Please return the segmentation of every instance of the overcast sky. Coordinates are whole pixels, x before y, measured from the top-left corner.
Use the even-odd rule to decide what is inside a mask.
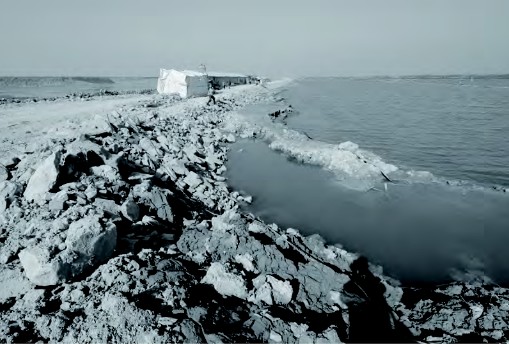
[[[157,76],[160,67],[195,69],[204,62],[209,70],[251,73],[273,76],[316,76],[475,73],[509,73],[509,0],[278,0],[241,1],[237,0],[83,0],[2,0],[0,11],[0,75],[130,75]]]

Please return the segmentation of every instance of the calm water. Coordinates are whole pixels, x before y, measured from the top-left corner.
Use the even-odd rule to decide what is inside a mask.
[[[289,118],[288,123],[289,127],[306,132],[315,139],[333,143],[351,141],[366,149],[374,152],[389,162],[412,169],[429,171],[436,175],[461,180],[473,181],[490,185],[497,184],[509,186],[509,79],[455,80],[354,80],[329,78],[331,79],[307,79],[288,89],[283,95],[301,114]]]
[[[299,228],[305,234],[319,233],[330,242],[342,244],[346,248],[363,254],[384,267],[386,272],[409,284],[436,283],[456,279],[468,280],[480,276],[487,276],[499,283],[509,285],[509,252],[505,247],[509,240],[509,194],[490,190],[493,185],[509,186],[509,80],[462,80],[376,80],[309,79],[299,82],[280,94],[299,111],[287,120],[288,128],[305,132],[315,140],[333,143],[352,141],[402,169],[431,171],[437,178],[463,181],[476,187],[450,186],[444,183],[418,181],[384,185],[381,180],[372,191],[355,191],[338,182],[336,176],[318,167],[300,165],[269,149],[265,141],[241,141],[232,146],[227,175],[232,186],[254,196],[254,202],[248,209],[268,221],[272,221],[287,227]],[[262,120],[268,105],[247,109],[243,115]]]

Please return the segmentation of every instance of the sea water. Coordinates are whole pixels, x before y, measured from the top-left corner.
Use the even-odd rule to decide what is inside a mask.
[[[509,284],[509,250],[505,249],[509,241],[509,194],[503,191],[509,186],[509,80],[499,79],[355,79],[321,78],[298,80],[280,92],[280,102],[246,108],[240,115],[273,133],[268,139],[239,141],[230,150],[227,175],[232,186],[254,196],[254,202],[247,209],[268,221],[299,229],[305,234],[319,233],[328,241],[364,255],[384,267],[386,272],[408,284],[431,284],[455,280],[489,279],[502,284]],[[342,151],[344,146],[368,160],[367,165],[385,168],[392,182],[377,174],[365,174],[359,169],[340,168],[352,161],[338,158],[333,164],[323,156],[333,153],[336,146]],[[266,113],[290,104],[296,110],[284,122],[272,123]],[[289,132],[304,133],[313,140],[293,140]],[[351,187],[361,179],[366,187]],[[372,179],[367,185],[366,176]]]

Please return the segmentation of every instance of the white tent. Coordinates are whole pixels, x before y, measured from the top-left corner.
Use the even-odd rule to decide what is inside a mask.
[[[178,94],[184,98],[188,97],[203,96],[207,95],[208,89],[208,80],[207,75],[199,72],[185,70],[183,71],[160,69],[160,74],[158,79],[157,90],[159,93],[168,94]]]

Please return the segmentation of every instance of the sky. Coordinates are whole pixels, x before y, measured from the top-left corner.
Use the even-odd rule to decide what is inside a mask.
[[[195,69],[202,63],[210,70],[216,71],[249,73],[271,77],[399,75],[418,74],[486,74],[509,73],[509,0],[261,0],[253,1],[231,0],[92,0],[80,1],[58,0],[3,0],[0,10],[0,76],[40,76],[63,75],[100,76],[157,76],[160,68]]]

